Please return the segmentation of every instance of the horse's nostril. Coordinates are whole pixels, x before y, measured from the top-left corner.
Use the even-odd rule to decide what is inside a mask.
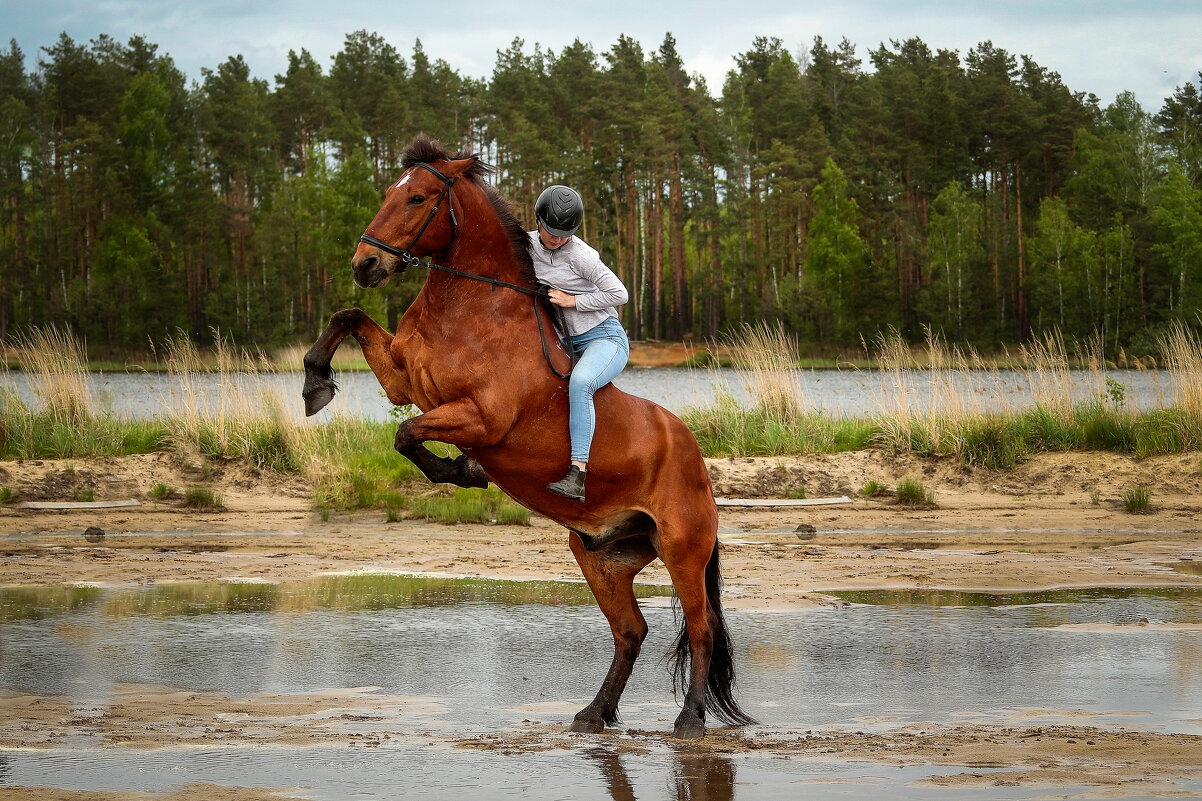
[[[378,256],[372,255],[365,258],[356,265],[357,270],[361,272],[366,272],[374,269],[377,265],[379,261]]]

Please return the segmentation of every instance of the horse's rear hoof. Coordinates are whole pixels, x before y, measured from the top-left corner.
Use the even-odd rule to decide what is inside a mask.
[[[604,721],[598,720],[575,718],[568,730],[570,732],[578,733],[599,734],[604,732]]]
[[[690,722],[679,723],[674,727],[673,737],[677,739],[686,740],[700,739],[706,734],[706,728],[703,722],[695,721],[688,721]]]

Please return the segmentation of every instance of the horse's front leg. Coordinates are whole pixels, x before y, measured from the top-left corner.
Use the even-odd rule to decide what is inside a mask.
[[[488,487],[488,477],[483,468],[465,454],[453,460],[435,455],[424,444],[427,440],[445,442],[464,448],[495,444],[501,437],[491,431],[472,399],[464,398],[438,407],[403,422],[398,428],[395,440],[395,449],[409,459],[433,482],[453,484],[464,487]]]
[[[354,336],[360,345],[366,360],[392,403],[396,405],[409,404],[404,378],[388,351],[394,336],[359,309],[341,310],[334,314],[325,330],[303,358],[306,380],[302,391],[307,416],[311,416],[327,405],[333,398],[337,389],[330,363],[340,343],[349,336]]]
[[[657,556],[648,538],[627,539],[600,550],[588,550],[577,532],[572,532],[569,541],[570,547],[601,610],[609,622],[614,642],[614,656],[609,670],[594,700],[576,715],[569,729],[574,732],[601,733],[606,726],[618,722],[618,703],[647,633],[647,625],[634,594],[633,582],[637,574]]]

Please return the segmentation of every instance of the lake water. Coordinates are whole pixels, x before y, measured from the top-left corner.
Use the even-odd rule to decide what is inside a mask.
[[[345,576],[289,585],[184,585],[120,591],[94,588],[0,588],[0,691],[59,695],[100,704],[117,684],[146,684],[243,695],[375,686],[384,695],[425,698],[435,708],[419,720],[394,722],[402,729],[465,736],[566,724],[594,693],[613,653],[609,630],[582,585],[380,576]],[[1126,726],[1165,732],[1202,734],[1202,630],[1161,624],[1202,624],[1202,590],[1140,589],[985,595],[966,593],[846,593],[847,607],[728,614],[737,652],[741,701],[764,730],[887,729],[910,723],[1023,723]],[[177,747],[145,753],[104,746],[81,736],[68,746],[39,751],[0,749],[0,785],[162,792],[188,782],[296,788],[299,796],[312,799],[392,798],[403,788],[417,797],[559,799],[793,799],[804,783],[815,798],[877,799],[886,791],[895,798],[1014,798],[1014,788],[940,790],[906,786],[913,780],[964,769],[925,764],[901,769],[866,763],[689,753],[659,743],[648,753],[613,754],[600,738],[570,739],[547,752],[486,752],[400,738],[379,747]],[[644,600],[651,633],[622,700],[623,726],[668,733],[677,710],[662,661],[676,629],[667,598]]]
[[[243,385],[230,387],[213,374],[193,374],[190,388],[178,387],[169,375],[161,373],[95,373],[88,380],[98,405],[122,415],[148,417],[161,413],[164,408],[184,409],[189,402],[210,410],[243,395],[258,403],[262,388],[279,397],[287,411],[299,418],[303,416],[301,394],[304,378],[302,373],[264,374]],[[861,416],[895,409],[902,392],[911,406],[923,410],[949,393],[944,387],[932,387],[930,372],[918,370],[904,372],[899,390],[894,375],[878,370],[792,370],[791,378],[809,408],[835,415]],[[677,413],[690,408],[712,406],[720,392],[727,392],[744,405],[757,391],[748,373],[732,369],[628,368],[613,383],[624,391],[654,401]],[[1127,408],[1144,409],[1162,406],[1171,401],[1174,378],[1158,371],[1113,370],[1097,375],[1088,371],[1072,371],[1071,397],[1078,400],[1092,399],[1107,391],[1106,378],[1119,384]],[[975,371],[955,374],[950,387],[963,402],[981,410],[1004,411],[1031,406],[1033,392],[1026,375],[1018,371]],[[316,419],[326,419],[335,412],[387,421],[391,407],[371,372],[345,371],[338,374],[340,393]],[[28,404],[36,403],[25,376],[19,372],[0,373],[0,386],[7,386]]]

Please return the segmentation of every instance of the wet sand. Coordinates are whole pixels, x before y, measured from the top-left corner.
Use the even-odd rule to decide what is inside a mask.
[[[710,460],[716,494],[727,497],[783,497],[804,486],[807,497],[853,496],[848,505],[792,508],[720,509],[726,601],[730,608],[767,609],[843,603],[823,593],[843,589],[941,589],[1007,592],[1076,587],[1202,586],[1202,453],[1138,459],[1110,454],[1041,454],[1012,471],[968,470],[949,459],[902,458],[875,451],[806,457]],[[0,508],[0,586],[89,582],[113,586],[246,579],[283,582],[346,571],[387,571],[512,578],[579,580],[562,528],[536,517],[530,526],[442,525],[409,520],[388,524],[382,510],[321,518],[309,509],[309,488],[301,478],[257,473],[233,462],[218,467],[204,482],[223,494],[226,509],[200,512],[146,499],[148,490],[159,480],[178,487],[201,483],[195,469],[162,454],[93,461],[0,462],[0,485],[17,490],[17,500],[63,498],[66,486],[90,481],[96,500],[140,499],[139,507],[58,511]],[[1182,782],[1202,780],[1202,737],[1104,726],[1049,726],[1019,719],[1004,725],[931,725],[870,732],[717,730],[690,749],[883,763],[964,767],[962,772],[931,777],[932,786],[1094,787],[1098,796],[1183,794]],[[0,748],[51,748],[71,733],[91,733],[113,747],[132,749],[178,745],[351,744],[361,737],[435,738],[403,724],[416,700],[350,692],[336,696],[240,698],[180,692],[171,688],[130,687],[97,717],[59,698],[0,695]],[[455,748],[547,749],[659,747],[666,733],[633,731],[625,738],[567,736],[561,728],[534,726],[448,743]],[[64,792],[0,787],[0,799],[267,798],[271,793],[190,785],[168,795]],[[870,479],[889,485],[907,477],[920,479],[936,494],[935,508],[907,509],[886,497],[865,500],[855,493]],[[1148,486],[1153,504],[1148,514],[1128,514],[1119,501],[1126,488]],[[642,578],[666,584],[667,574],[656,562]],[[1195,627],[1183,626],[1170,636],[1199,636]],[[83,537],[89,525],[103,529],[103,539]]]

